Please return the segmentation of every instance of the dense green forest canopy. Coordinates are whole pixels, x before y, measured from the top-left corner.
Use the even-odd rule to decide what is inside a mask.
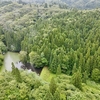
[[[99,100],[100,98],[100,85],[97,84],[91,81],[88,81],[87,84],[82,84],[83,90],[81,91],[72,84],[71,83],[71,77],[66,75],[59,75],[55,78],[53,78],[50,82],[46,82],[43,80],[33,72],[30,73],[26,71],[21,70],[21,71],[13,67],[13,71],[11,72],[4,72],[0,73],[0,99],[3,100]]]
[[[48,66],[51,71],[51,72],[56,73],[57,71],[58,66],[60,66],[62,72],[66,74],[72,75],[72,70],[76,68],[76,69],[80,68],[83,76],[84,72],[86,71],[88,77],[92,77],[92,72],[95,68],[96,69],[100,70],[100,33],[99,35],[100,29],[100,11],[99,9],[91,10],[84,10],[82,11],[74,9],[71,10],[67,9],[60,9],[58,5],[54,5],[50,8],[45,7],[45,5],[33,5],[28,4],[24,5],[15,2],[2,7],[1,6],[0,13],[1,13],[0,20],[0,35],[2,40],[0,41],[2,42],[1,47],[2,47],[1,51],[2,53],[6,51],[6,50],[15,51],[22,51],[20,50],[27,52],[27,57],[26,62],[31,62],[34,66],[40,68],[38,67]]]
[[[100,40],[100,9],[86,10],[69,9],[64,5],[62,6],[55,3],[49,6],[48,3],[38,4],[25,4],[21,2],[8,2],[4,2],[0,3],[0,65],[0,69],[3,65],[4,55],[7,51],[20,52],[20,58],[23,63],[31,63],[34,67],[38,68],[46,66],[52,74],[53,72],[56,77],[51,79],[51,82],[46,82],[42,80],[33,72],[29,73],[26,71],[20,71],[14,66],[12,62],[12,72],[2,72],[0,75],[0,88],[1,90],[0,95],[0,99],[3,100],[9,99],[14,100],[18,99],[19,100],[58,100],[99,100],[100,98]]]

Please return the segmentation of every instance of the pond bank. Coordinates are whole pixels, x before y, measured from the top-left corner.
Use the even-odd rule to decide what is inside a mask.
[[[36,68],[29,63],[25,63],[27,64],[21,66],[22,69],[25,69],[30,70],[34,72],[35,72],[40,75],[42,70],[42,68]]]

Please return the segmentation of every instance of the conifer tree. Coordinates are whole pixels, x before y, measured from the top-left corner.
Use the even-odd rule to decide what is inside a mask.
[[[53,96],[57,88],[57,86],[55,82],[54,78],[52,78],[49,85],[50,92]]]
[[[21,75],[20,76],[20,72],[17,67],[16,69],[15,67],[15,74],[16,72],[15,77],[17,81],[18,82],[22,82]]]
[[[12,61],[12,73],[14,77],[15,77],[17,82],[21,82],[22,81],[21,77],[20,72],[18,69],[18,67],[17,69]]]
[[[76,64],[75,62],[72,70],[72,74],[73,74],[77,71]]]
[[[57,68],[56,74],[59,75],[61,74],[61,68],[59,64]]]
[[[54,100],[60,100],[60,92],[57,88],[54,94]]]
[[[82,90],[82,86],[81,82],[82,84],[81,73],[78,69],[78,71],[72,75],[72,84],[81,90]]]
[[[49,92],[51,91],[47,91],[47,92],[44,97],[43,100],[54,100],[53,95]]]
[[[15,66],[13,62],[12,63],[12,73],[14,76],[16,72],[15,71]]]

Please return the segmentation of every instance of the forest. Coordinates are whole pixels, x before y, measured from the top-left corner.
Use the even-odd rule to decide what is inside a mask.
[[[29,63],[36,68],[42,68],[42,71],[40,75],[38,75],[34,72],[30,72],[30,73],[25,70],[18,70],[12,62],[12,72],[6,70],[5,72],[0,72],[0,100],[100,100],[100,8],[88,10],[82,10],[74,8],[69,8],[65,5],[59,5],[55,3],[49,5],[48,3],[33,4],[29,3],[7,1],[0,3],[0,71],[3,66],[4,56],[7,51],[16,52],[20,53],[20,61],[24,64]]]
[[[4,1],[14,1],[22,3],[26,4],[24,3],[39,3],[40,4],[47,3],[48,5],[57,4],[62,7],[61,8],[63,7],[61,6],[63,6],[67,7],[66,6],[69,8],[73,8],[84,9],[92,9],[99,8],[100,6],[100,0],[0,0],[1,2]]]

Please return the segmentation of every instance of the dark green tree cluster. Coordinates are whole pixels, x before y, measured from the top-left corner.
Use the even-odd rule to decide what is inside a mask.
[[[93,69],[96,68],[100,70],[100,32],[99,28],[100,24],[99,21],[100,19],[99,14],[100,16],[100,12],[99,10],[89,11],[79,11],[75,9],[71,11],[62,13],[57,15],[52,16],[50,19],[44,19],[46,20],[39,19],[35,25],[34,24],[33,29],[37,31],[37,34],[33,36],[35,37],[30,38],[31,42],[32,43],[27,45],[31,48],[30,49],[29,52],[33,51],[36,52],[38,58],[43,54],[45,59],[48,61],[48,66],[51,71],[51,72],[56,73],[57,71],[57,67],[60,66],[61,70],[61,72],[71,75],[75,72],[75,70],[73,71],[71,70],[81,68],[81,73],[83,78],[85,76],[84,73],[85,72],[88,77],[91,77]],[[40,62],[41,64],[41,60],[38,59],[36,62],[39,64]],[[23,43],[22,47],[26,41],[22,41]],[[34,58],[33,60],[35,61],[35,58],[33,57]]]
[[[0,39],[3,38],[4,45],[6,45],[7,49],[7,50],[19,52],[20,50],[25,51],[29,53],[30,49],[30,45],[26,44],[28,43],[30,44],[34,41],[30,38],[36,34],[36,32],[33,28],[33,26],[38,24],[37,21],[38,20],[41,18],[44,19],[50,18],[53,13],[54,12],[55,14],[59,12],[59,9],[58,12],[53,11],[54,10],[50,11],[49,9],[45,8],[44,9],[44,5],[39,5],[41,4],[35,5],[37,4],[33,4],[32,3],[31,8],[29,4],[27,4],[21,0],[19,0],[19,1],[15,3],[16,2],[2,2],[0,8],[1,15],[0,16]],[[45,5],[46,8],[48,6],[46,2]],[[24,43],[22,42],[24,39]],[[48,10],[43,10],[46,9]]]
[[[2,52],[6,51],[5,44],[7,48],[7,50],[14,51],[23,51],[27,52],[27,56],[24,60],[24,54],[22,54],[23,59],[21,60],[29,61],[36,67],[40,68],[38,67],[48,66],[49,70],[54,73],[58,73],[58,69],[61,69],[61,72],[67,74],[71,75],[75,73],[77,70],[75,70],[81,68],[82,80],[84,80],[85,82],[86,77],[85,77],[87,74],[87,77],[91,78],[93,74],[93,70],[95,69],[100,70],[100,18],[100,10],[98,9],[93,10],[89,11],[88,10],[84,11],[80,11],[76,9],[73,9],[66,11],[62,9],[52,10],[51,8],[45,9],[47,8],[39,9],[42,8],[40,5],[36,6],[35,5],[31,7],[29,5],[25,5],[25,7],[19,4],[13,3],[6,8],[5,6],[1,8],[1,13],[4,12],[4,17],[2,13],[0,19],[1,20],[0,25],[0,38],[3,43],[1,43],[1,52]],[[18,12],[13,15],[13,11],[14,6],[17,9],[19,9]],[[9,19],[9,21],[6,20]]]

